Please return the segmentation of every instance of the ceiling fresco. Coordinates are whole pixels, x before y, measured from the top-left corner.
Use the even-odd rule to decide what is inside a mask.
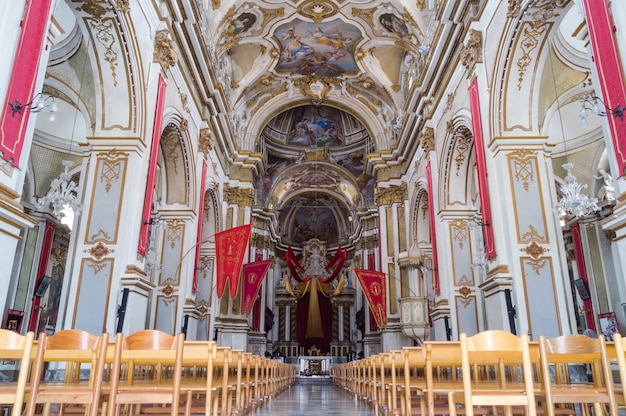
[[[281,41],[281,52],[277,67],[277,72],[294,72],[303,75],[314,75],[334,77],[346,74],[356,74],[357,66],[354,56],[354,46],[361,38],[361,32],[356,26],[344,22],[338,19],[320,24],[303,21],[297,18],[290,21],[278,27],[274,35]]]

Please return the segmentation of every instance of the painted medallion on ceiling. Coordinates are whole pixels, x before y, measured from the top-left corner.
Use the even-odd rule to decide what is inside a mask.
[[[361,37],[361,31],[356,26],[346,23],[339,19],[322,23],[305,22],[297,18],[278,27],[275,32],[275,37],[281,42],[281,52],[277,68],[279,72],[297,73],[304,75],[313,75],[331,77],[335,77],[346,74],[354,74],[358,71],[354,55],[354,46]]]

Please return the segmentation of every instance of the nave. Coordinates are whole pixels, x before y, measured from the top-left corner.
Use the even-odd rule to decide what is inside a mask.
[[[372,409],[361,401],[355,401],[354,397],[341,388],[329,382],[297,382],[253,413],[252,416],[284,416],[301,415],[311,413],[327,416],[341,415],[362,416],[369,416],[373,414]]]

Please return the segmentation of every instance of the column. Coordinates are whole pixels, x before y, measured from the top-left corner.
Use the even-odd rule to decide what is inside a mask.
[[[400,253],[407,250],[407,243],[406,226],[404,222],[405,216],[405,202],[407,198],[407,188],[405,183],[397,183],[393,180],[386,183],[380,183],[376,190],[375,198],[379,208],[379,241],[382,262],[381,268],[387,275],[387,305],[388,322],[386,327],[382,330],[381,338],[382,347],[384,351],[400,348],[413,343],[401,331],[397,300],[401,295],[402,280],[398,261]]]

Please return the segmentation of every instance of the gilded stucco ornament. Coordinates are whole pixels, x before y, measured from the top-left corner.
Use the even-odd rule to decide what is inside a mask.
[[[403,203],[407,199],[408,195],[407,185],[404,183],[400,185],[393,185],[384,188],[382,187],[377,188],[376,192],[375,197],[376,202],[380,205],[389,205],[395,203]]]
[[[298,8],[298,13],[304,16],[312,19],[315,23],[319,23],[323,20],[332,16],[338,13],[339,9],[331,1],[321,0],[310,0],[302,3]]]
[[[533,241],[525,247],[519,250],[531,257],[531,259],[536,260],[546,254],[546,253],[550,251],[551,250],[540,245],[537,242]]]
[[[164,286],[158,290],[162,293],[164,305],[168,305],[175,301],[175,296],[178,290],[175,286],[175,281],[172,277],[168,277],[164,282]]]
[[[175,65],[178,60],[178,54],[173,47],[173,42],[170,38],[169,30],[161,30],[156,32],[155,43],[155,48],[153,56],[154,62],[159,62],[165,71],[166,70]]]
[[[224,186],[224,198],[229,204],[233,204],[237,205],[241,208],[252,206],[254,203],[254,189],[248,188],[232,187],[226,184]]]
[[[522,0],[509,0],[508,10],[507,15],[507,17],[512,18],[519,16],[521,10],[521,6]]]
[[[471,76],[473,72],[476,64],[482,62],[482,32],[470,28],[469,34],[469,38],[461,52],[461,62]]]
[[[131,12],[130,11],[130,1],[128,0],[117,0],[116,3],[117,8],[120,12],[125,13]]]
[[[96,261],[101,261],[105,257],[110,254],[114,252],[115,250],[109,248],[102,242],[98,242],[90,248],[84,250],[84,253],[88,254]]]
[[[215,143],[209,128],[204,128],[200,130],[199,137],[199,150],[205,154],[214,149]]]
[[[435,142],[434,129],[431,127],[425,127],[422,132],[422,134],[420,137],[420,144],[423,149],[427,153],[435,149]]]

